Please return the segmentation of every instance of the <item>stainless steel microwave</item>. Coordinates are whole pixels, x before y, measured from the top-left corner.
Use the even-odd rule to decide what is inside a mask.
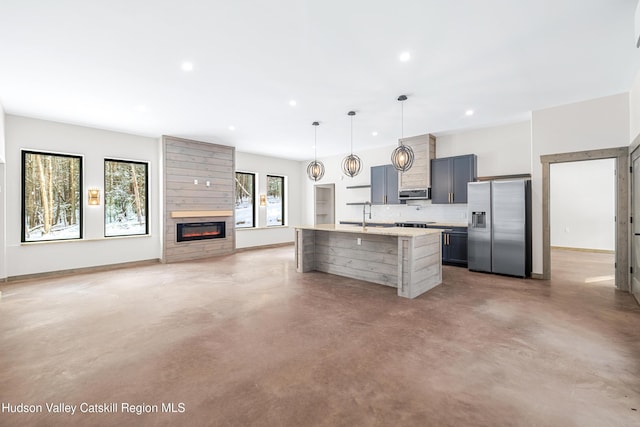
[[[425,189],[409,190],[404,190],[399,192],[399,200],[419,200],[430,199],[430,188]]]

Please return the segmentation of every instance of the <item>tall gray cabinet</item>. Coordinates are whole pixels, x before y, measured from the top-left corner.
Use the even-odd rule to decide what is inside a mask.
[[[377,166],[371,167],[371,203],[376,205],[385,204],[399,204],[398,191],[398,173],[392,165],[388,165]]]

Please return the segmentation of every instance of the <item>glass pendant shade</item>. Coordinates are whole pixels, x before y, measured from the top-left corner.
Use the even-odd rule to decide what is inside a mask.
[[[343,173],[348,176],[353,177],[360,173],[362,167],[362,163],[360,158],[357,155],[351,154],[343,159],[342,166]]]
[[[310,179],[314,181],[318,181],[323,178],[325,171],[324,164],[320,161],[314,160],[308,164],[307,169],[307,174]]]
[[[314,126],[314,160],[308,164],[307,169],[307,174],[310,180],[318,182],[316,181],[320,180],[324,176],[325,170],[324,164],[320,161],[317,161],[317,126],[319,126],[319,122],[316,121],[311,124]]]
[[[408,170],[412,167],[414,160],[414,153],[411,147],[405,145],[401,143],[398,147],[393,150],[391,157],[391,161],[395,169],[401,172],[404,172]]]

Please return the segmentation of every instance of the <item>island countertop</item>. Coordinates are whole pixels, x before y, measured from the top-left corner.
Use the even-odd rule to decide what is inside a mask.
[[[427,227],[469,227],[467,222],[436,221],[426,221]],[[406,223],[425,222],[421,220],[411,221],[413,220],[382,221],[372,220],[368,223],[374,224],[378,224],[381,226],[386,226],[390,227],[396,224],[401,223]],[[339,220],[340,224],[347,225],[359,225],[363,222],[360,220]]]
[[[356,225],[346,225],[323,224],[319,225],[294,226],[295,229],[313,230],[320,231],[329,231],[353,233],[381,235],[401,237],[411,237],[422,236],[432,234],[439,234],[444,230],[438,229],[415,228],[399,227],[382,227],[370,226],[364,227]]]

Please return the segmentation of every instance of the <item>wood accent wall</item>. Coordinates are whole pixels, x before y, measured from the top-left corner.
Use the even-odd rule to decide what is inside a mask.
[[[410,298],[414,298],[431,289],[438,285],[442,282],[441,243],[441,235],[433,235],[419,236],[413,238],[399,237],[398,248],[400,255],[401,264],[399,262],[398,273],[400,277],[398,295]]]
[[[358,279],[397,288],[398,284],[398,237],[370,234],[364,234],[343,233],[327,231],[315,231],[315,270]],[[356,238],[361,238],[361,245],[357,245]]]
[[[205,258],[233,253],[235,249],[235,195],[235,147],[225,146],[167,136],[163,136],[164,213],[164,233],[163,262],[167,263]],[[176,224],[192,222],[208,222],[210,221],[225,221],[226,235],[225,239],[216,239],[196,241],[176,242]],[[177,218],[175,213],[190,211],[228,211],[230,215],[222,217],[218,216],[204,217],[200,216],[191,218],[187,217]],[[205,185],[208,180],[211,186]],[[194,184],[194,180],[198,180],[198,184]]]

